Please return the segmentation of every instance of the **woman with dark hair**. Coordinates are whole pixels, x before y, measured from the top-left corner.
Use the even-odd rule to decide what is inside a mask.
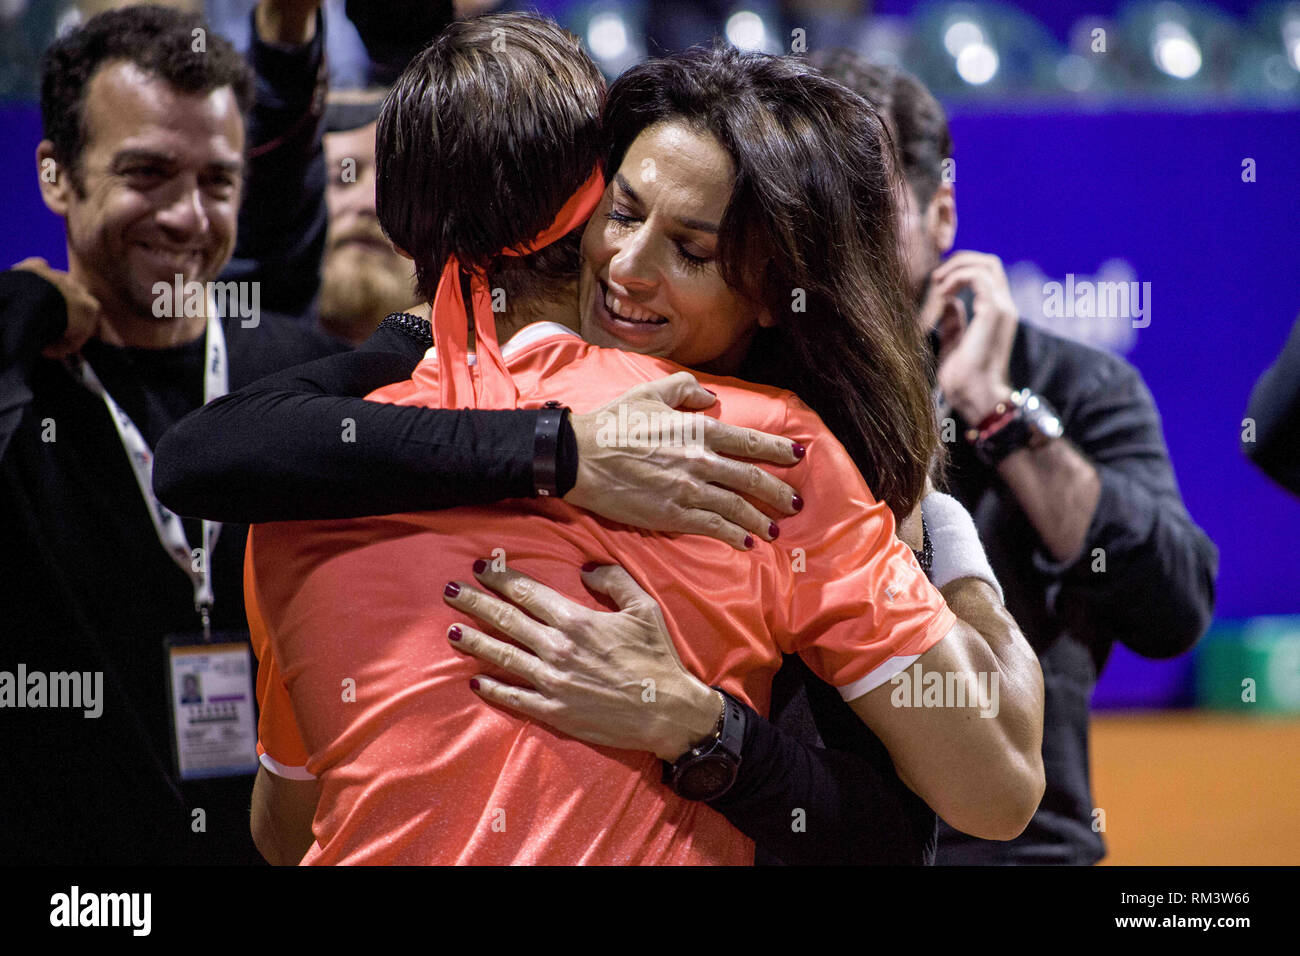
[[[744,376],[790,389],[815,409],[849,451],[872,490],[902,520],[918,501],[938,444],[919,328],[909,318],[904,276],[897,250],[889,139],[876,115],[855,95],[792,58],[747,54],[720,46],[647,61],[626,71],[610,88],[604,116],[610,191],[585,235],[580,303],[583,337],[596,344],[670,356],[688,367],[733,374],[740,370],[753,338],[752,326],[722,355],[712,357],[679,344],[689,328],[706,327],[718,339],[729,314],[756,315],[766,330]],[[670,214],[703,198],[659,183],[665,161],[711,162],[709,177],[716,225]],[[641,244],[670,244],[688,236],[697,253],[646,278],[660,250],[642,250]],[[620,299],[638,309],[638,323],[619,321],[607,307],[613,270]],[[663,197],[667,213],[645,228],[650,192]],[[652,321],[643,314],[659,306],[665,314]],[[725,284],[727,295],[720,305],[718,289]]]
[[[918,343],[890,331],[899,287],[886,161],[881,152],[879,122],[860,100],[789,61],[716,51],[680,58],[661,87],[634,72],[623,101],[617,84],[610,99],[611,131],[627,131],[611,153],[620,162],[587,232],[580,300],[584,334],[647,354],[673,356],[710,371],[737,369],[759,323],[771,326],[784,362],[772,363],[842,421],[842,438],[902,516],[918,501],[934,441]],[[980,632],[998,632],[1005,658],[999,658],[973,629],[959,624],[938,647],[986,655],[952,665],[959,669],[988,665],[1018,683],[1023,694],[977,746],[959,747],[960,734],[933,736],[937,725],[926,712],[905,715],[915,732],[897,729],[899,713],[886,703],[864,719],[879,725],[906,780],[948,814],[989,835],[1005,833],[1034,808],[1034,676],[1020,665],[1017,633],[1008,618]],[[445,389],[457,351],[453,326],[438,335],[441,366],[425,371],[424,387]],[[421,243],[395,235],[425,268],[445,270],[446,264]],[[869,399],[837,365],[843,361],[890,397]],[[730,76],[735,112],[712,106],[714,87]],[[478,348],[480,375],[488,376],[497,361],[489,332]],[[847,153],[861,146],[880,158],[867,176]],[[483,303],[472,287],[458,302],[478,314]],[[881,346],[881,362],[846,360]],[[529,318],[564,314],[543,304]],[[836,502],[817,502],[822,516],[836,514]],[[602,590],[627,592],[604,573]],[[778,120],[769,114],[787,103],[789,112]],[[479,386],[471,375],[464,385],[476,396]],[[802,319],[818,313],[824,330]],[[824,96],[833,115],[817,105]],[[387,396],[420,401],[410,393]],[[829,537],[844,529],[818,529]]]

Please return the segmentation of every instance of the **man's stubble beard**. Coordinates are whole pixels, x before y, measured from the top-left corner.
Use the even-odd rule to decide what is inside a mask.
[[[141,279],[122,269],[122,263],[95,262],[87,265],[83,259],[80,280],[108,314],[116,314],[125,319],[161,326],[185,317],[184,306],[190,290],[189,283],[198,282],[205,288],[204,301],[206,309],[206,290],[209,277],[202,275],[191,276],[182,273],[182,297],[180,303],[175,303],[175,275],[152,281]],[[154,291],[156,285],[164,280],[169,287],[164,300],[167,304],[161,315],[156,313],[155,306],[161,296]],[[87,280],[87,273],[94,278]]]

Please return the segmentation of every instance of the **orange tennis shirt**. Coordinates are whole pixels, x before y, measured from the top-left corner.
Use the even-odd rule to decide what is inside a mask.
[[[817,674],[851,700],[889,680],[948,633],[956,619],[897,537],[891,512],[872,496],[846,452],[814,413],[788,392],[701,374],[697,378],[719,396],[705,414],[800,441],[808,451],[800,464],[773,471],[801,489],[803,512],[782,522],[780,538],[742,553],[704,536],[657,534],[615,524],[555,500],[539,499],[361,519],[272,523],[253,527],[247,548],[246,591],[253,642],[258,655],[259,747],[266,768],[288,778],[318,778],[322,793],[313,824],[315,840],[303,863],[430,864],[750,864],[754,845],[706,804],[683,800],[661,782],[661,762],[652,754],[587,745],[480,701],[468,684],[484,665],[454,650],[445,635],[451,623],[465,619],[441,600],[447,580],[471,581],[474,560],[495,558],[594,609],[609,610],[580,582],[579,569],[585,562],[620,563],[658,603],[685,668],[766,714],[771,682],[785,652],[800,654]],[[597,409],[634,385],[681,370],[671,361],[592,346],[559,325],[538,324],[521,331],[502,351],[525,408],[557,399],[580,413]],[[409,406],[437,402],[439,369],[433,349],[408,381],[384,388],[370,398]],[[606,441],[648,441],[655,422],[615,414],[607,423]],[[632,688],[653,709],[653,687]]]

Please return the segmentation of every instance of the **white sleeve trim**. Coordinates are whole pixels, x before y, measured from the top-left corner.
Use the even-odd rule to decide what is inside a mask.
[[[918,659],[920,655],[892,657],[860,679],[838,689],[844,701],[852,701],[877,688],[908,668]]]
[[[303,781],[316,779],[315,775],[307,771],[305,767],[291,767],[280,763],[266,753],[260,753],[259,758],[261,765],[270,772],[287,779]]]

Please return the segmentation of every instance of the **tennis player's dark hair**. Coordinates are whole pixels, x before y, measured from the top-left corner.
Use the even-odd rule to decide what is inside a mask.
[[[941,182],[943,162],[952,155],[953,145],[945,112],[940,104],[920,80],[904,71],[874,63],[847,47],[815,51],[807,61],[825,75],[865,98],[889,122],[904,172],[921,207],[926,207]]]
[[[691,50],[636,65],[612,83],[604,116],[609,147],[605,168],[612,176],[638,134],[656,124],[675,120],[715,137],[731,156],[735,171],[731,197],[719,227],[719,262],[724,281],[767,308],[779,325],[757,335],[741,377],[791,389],[820,415],[851,455],[873,493],[900,517],[909,514],[921,495],[938,436],[926,374],[924,341],[910,306],[897,238],[897,215],[893,191],[897,174],[889,134],[878,113],[863,99],[795,58],[747,53],[719,45]]]
[[[53,43],[43,55],[40,103],[43,136],[52,142],[54,159],[67,171],[78,194],[82,193],[80,162],[87,140],[85,101],[90,82],[104,65],[127,61],[184,93],[203,94],[229,86],[242,113],[248,114],[253,98],[253,73],[245,61],[228,41],[210,29],[200,16],[161,6],[137,5],[101,13]]]
[[[603,76],[581,47],[578,39],[551,21],[536,16],[511,13],[455,22],[409,64],[387,97],[379,117],[376,136],[377,214],[387,236],[414,259],[418,295],[432,301],[446,259],[454,255],[466,269],[483,271],[490,279],[508,275],[508,298],[555,294],[555,283],[572,282],[577,275],[579,230],[528,257],[504,257],[500,251],[522,244],[546,228],[573,193],[589,178],[601,155],[600,115],[605,87]]]

